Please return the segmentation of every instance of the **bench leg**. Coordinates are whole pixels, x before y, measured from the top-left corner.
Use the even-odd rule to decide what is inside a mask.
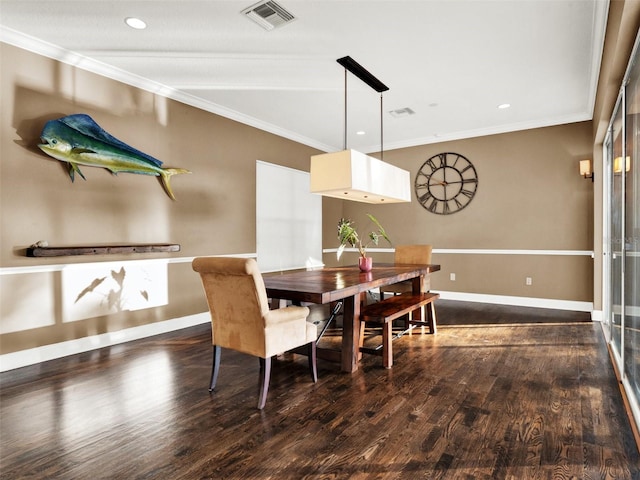
[[[416,325],[415,321],[421,321],[424,317],[424,307],[422,306],[417,309],[409,313],[406,318],[407,318],[405,325],[405,333],[409,332],[409,336],[413,334],[413,327],[411,327]],[[416,316],[416,311],[418,313]]]
[[[383,350],[382,354],[383,360],[383,366],[388,369],[392,367],[393,363],[392,342],[392,323],[393,322],[389,321],[384,323],[383,330]]]
[[[429,305],[427,316],[428,318],[428,322],[431,334],[436,334],[437,328],[436,314],[435,307],[435,302],[431,302]]]

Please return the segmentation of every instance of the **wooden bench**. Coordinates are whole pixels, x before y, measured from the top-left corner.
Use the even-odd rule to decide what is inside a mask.
[[[436,326],[435,301],[440,295],[436,293],[422,293],[418,294],[408,293],[402,293],[363,307],[360,314],[361,324],[361,339],[360,352],[382,355],[384,368],[391,368],[393,364],[392,341],[416,326],[428,326],[432,334],[436,334]],[[377,348],[362,347],[364,328],[366,323],[374,323],[382,326],[383,343]],[[395,338],[392,333],[393,321],[408,314],[407,328]],[[419,309],[421,313],[420,319],[413,319],[413,312]],[[425,307],[430,306],[425,316]]]

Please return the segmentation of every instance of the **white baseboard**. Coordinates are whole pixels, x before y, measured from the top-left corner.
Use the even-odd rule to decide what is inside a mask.
[[[435,292],[440,294],[441,299],[484,303],[504,305],[521,306],[574,311],[593,312],[593,302],[587,302],[526,297],[509,296],[480,294],[457,292],[439,291],[435,290]]]
[[[6,371],[92,350],[153,336],[209,322],[211,317],[208,312],[188,316],[102,334],[0,355],[0,372]],[[438,291],[442,299],[495,304],[590,312],[593,320],[601,321],[602,311],[593,311],[593,304],[589,302],[583,302],[523,297],[492,295],[455,292]]]
[[[205,312],[188,316],[139,326],[117,331],[77,339],[58,343],[0,355],[0,372],[6,371],[92,350],[140,339],[189,327],[209,322],[210,318],[209,312]]]

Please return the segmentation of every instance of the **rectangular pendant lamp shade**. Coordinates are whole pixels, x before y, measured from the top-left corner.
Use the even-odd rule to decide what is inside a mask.
[[[409,188],[410,182],[410,176],[409,172],[362,153],[347,148],[347,70],[379,93],[389,90],[389,88],[358,63],[350,57],[346,56],[336,61],[345,68],[345,122],[344,151],[316,155],[311,157],[310,175],[311,192],[325,196],[368,203],[398,203],[411,201]],[[382,94],[380,100],[381,138],[381,155],[384,151],[382,141]]]
[[[409,172],[357,151],[348,149],[342,151],[311,156],[310,174],[311,192],[331,197],[368,203],[391,203],[410,202],[410,176]]]

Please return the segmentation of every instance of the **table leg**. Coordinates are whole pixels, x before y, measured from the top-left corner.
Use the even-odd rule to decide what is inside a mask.
[[[355,372],[358,368],[358,359],[360,354],[359,350],[360,322],[360,296],[356,295],[344,298],[343,313],[342,357],[341,366],[342,370],[346,372]]]
[[[412,279],[412,293],[417,294],[421,293],[423,291],[424,281],[424,276],[421,275]]]
[[[279,299],[275,298],[269,298],[268,301],[270,310],[274,310],[286,306],[286,300]]]

